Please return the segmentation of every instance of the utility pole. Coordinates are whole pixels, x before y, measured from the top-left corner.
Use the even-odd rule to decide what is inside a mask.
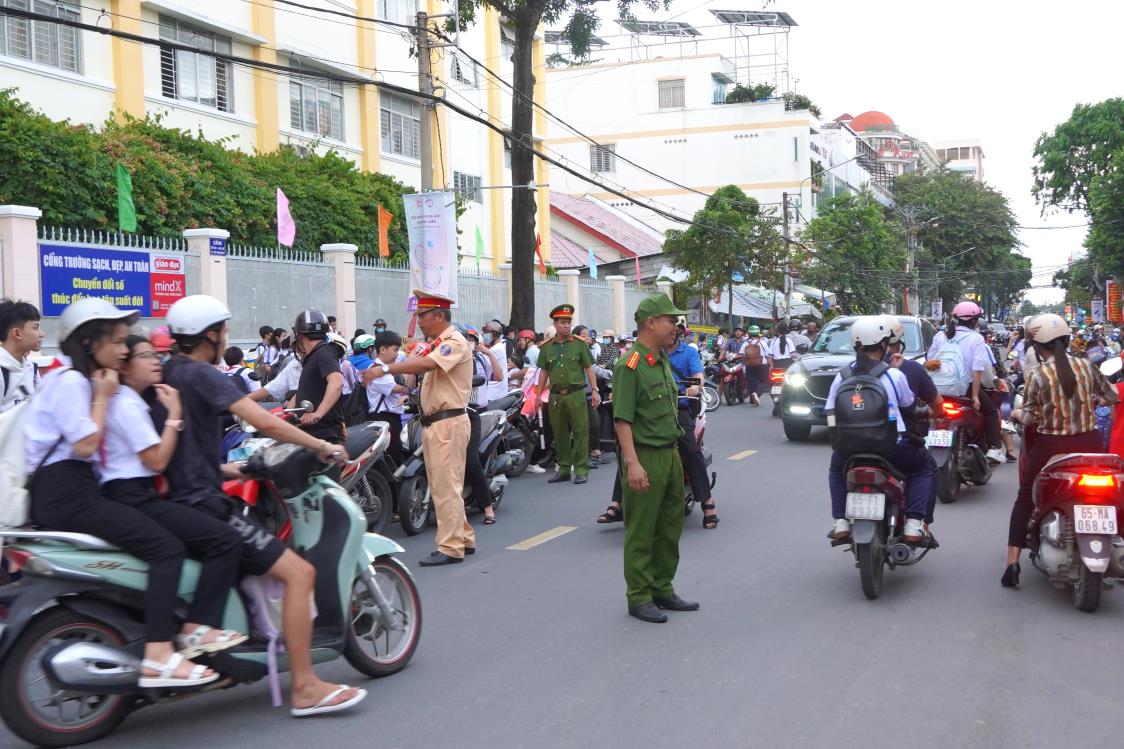
[[[419,128],[421,177],[420,184],[422,192],[431,191],[433,187],[433,159],[432,120],[434,109],[433,100],[420,100],[421,114]],[[420,92],[431,97],[434,93],[432,74],[430,46],[428,27],[428,13],[419,10],[416,17],[417,23],[417,49],[419,84]]]
[[[789,218],[789,192],[782,192],[782,223],[784,243],[784,318],[786,322],[790,319],[791,300],[793,281],[791,271],[791,259],[790,252],[791,234]]]

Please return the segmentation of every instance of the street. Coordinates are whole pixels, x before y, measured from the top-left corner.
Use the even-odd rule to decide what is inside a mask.
[[[704,532],[698,508],[686,521],[677,590],[703,605],[699,612],[672,614],[667,625],[646,624],[626,616],[620,549],[623,527],[593,522],[608,502],[614,466],[593,471],[588,485],[546,485],[547,474],[513,479],[494,526],[477,525],[478,553],[459,566],[422,570],[416,562],[432,549],[433,530],[400,541],[421,588],[425,622],[418,653],[404,673],[365,685],[372,694],[360,708],[339,716],[300,721],[271,706],[265,681],[182,703],[142,709],[98,747],[347,747],[724,747],[925,746],[970,747],[1104,746],[1118,738],[1114,644],[1122,632],[1123,592],[1106,593],[1100,612],[1082,615],[1024,559],[1021,591],[1001,590],[1007,521],[1015,489],[1015,467],[1000,467],[988,487],[964,489],[956,505],[938,506],[934,531],[942,545],[917,566],[888,572],[881,599],[866,601],[850,556],[828,545],[827,434],[819,428],[807,444],[785,442],[779,420],[748,406],[723,407],[711,416],[705,440],[716,458],[719,529]],[[319,669],[324,677],[357,684],[357,673],[341,660]],[[524,550],[506,548],[549,531],[572,530]],[[0,746],[20,745],[8,732],[1,732]]]

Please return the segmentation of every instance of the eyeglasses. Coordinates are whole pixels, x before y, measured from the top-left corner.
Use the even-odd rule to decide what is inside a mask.
[[[133,354],[128,358],[133,359],[156,359],[158,360],[162,358],[162,354],[160,352],[152,351],[147,351]]]

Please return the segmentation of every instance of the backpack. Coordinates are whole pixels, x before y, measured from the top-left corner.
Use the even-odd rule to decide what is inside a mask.
[[[367,422],[370,418],[370,404],[366,387],[359,383],[352,391],[344,404],[344,417],[345,425],[350,426]]]
[[[0,414],[0,528],[13,528],[25,525],[30,521],[30,493],[28,487],[31,479],[66,438],[62,436],[46,453],[30,477],[26,471],[26,449],[22,423],[23,413],[31,401],[30,397],[11,409]]]
[[[267,669],[273,706],[278,708],[283,704],[281,694],[277,655],[285,650],[282,628],[282,603],[284,595],[284,585],[275,578],[268,576],[245,576],[239,584],[249,617],[250,636],[267,641]],[[313,620],[318,616],[314,601],[310,615]]]
[[[946,341],[937,352],[936,359],[940,364],[940,369],[929,373],[939,393],[948,396],[965,396],[971,383],[971,374],[964,360],[963,355],[954,338]]]
[[[759,339],[755,344],[751,339],[746,345],[745,358],[745,365],[748,367],[760,367],[764,362],[764,358],[762,350],[762,346]]]
[[[250,394],[250,387],[246,380],[241,374],[249,369],[246,367],[240,367],[236,370],[228,373],[228,377],[233,381],[235,385],[243,394]]]
[[[840,371],[841,383],[838,387],[829,424],[832,428],[831,439],[833,449],[845,459],[858,454],[875,454],[888,458],[897,442],[898,434],[892,410],[890,397],[881,378],[890,369],[885,362],[878,362],[872,366],[868,372],[857,374],[847,365]]]

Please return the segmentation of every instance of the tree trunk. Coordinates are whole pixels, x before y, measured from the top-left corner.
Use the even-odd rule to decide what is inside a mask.
[[[514,187],[511,191],[511,261],[512,298],[509,324],[517,329],[534,329],[535,315],[534,282],[535,265],[536,193],[523,187],[534,180],[533,129],[533,101],[535,82],[533,67],[533,39],[542,11],[540,2],[532,2],[525,6],[524,15],[515,27],[513,70],[511,178]]]

